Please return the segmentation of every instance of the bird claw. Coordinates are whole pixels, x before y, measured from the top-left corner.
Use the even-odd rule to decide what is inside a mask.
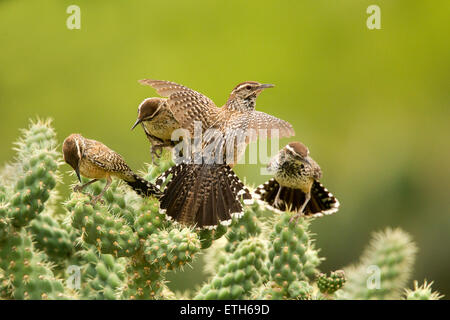
[[[78,185],[76,185],[73,189],[74,192],[81,192],[82,190],[82,186]]]
[[[96,203],[99,202],[102,204],[104,204],[105,203],[103,199],[102,200],[102,195],[98,195],[100,196],[92,196],[91,202],[90,202],[92,206],[95,206]]]
[[[275,199],[273,203],[273,207],[279,209],[281,208],[282,201],[279,199]]]
[[[164,146],[162,145],[154,145],[153,147],[152,145],[151,152],[152,162],[156,162],[155,161],[160,159],[163,153],[163,150]]]

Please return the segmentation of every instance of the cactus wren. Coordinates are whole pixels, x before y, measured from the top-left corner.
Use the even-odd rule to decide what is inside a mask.
[[[171,140],[172,132],[180,127],[179,123],[177,122],[172,113],[166,99],[153,97],[155,98],[146,98],[138,107],[138,117],[132,128],[133,129],[140,123],[151,145],[151,150],[152,160],[161,156],[163,147],[173,147],[175,143]]]
[[[141,195],[148,196],[152,195],[159,196],[161,192],[153,185],[133,172],[126,163],[121,156],[103,144],[97,141],[85,138],[79,134],[72,134],[63,141],[63,155],[65,162],[73,168],[80,182],[81,182],[80,174],[92,180],[83,185],[77,185],[74,189],[75,193],[81,191],[87,186],[101,179],[106,179],[106,184],[101,193],[92,200],[93,204],[100,200],[103,195],[109,187],[112,181],[112,177],[116,177],[123,180],[134,190]]]
[[[256,98],[264,89],[273,87],[273,85],[249,81],[238,84],[232,91],[225,105],[218,109],[212,100],[200,93],[181,85],[168,81],[144,79],[139,82],[148,85],[157,90],[158,94],[168,97],[167,102],[174,116],[182,128],[187,129],[193,135],[195,122],[199,120],[206,131],[203,146],[204,153],[208,151],[213,153],[206,156],[218,163],[226,163],[232,165],[242,156],[248,143],[256,140],[260,130],[265,130],[268,137],[273,130],[279,130],[279,138],[293,136],[295,133],[291,125],[287,122],[265,113],[255,110]],[[232,159],[223,159],[226,155],[226,147],[230,148],[232,143]],[[246,140],[235,143],[240,138]]]
[[[268,170],[274,173],[274,177],[256,189],[253,196],[264,201],[276,209],[285,210],[291,210],[297,213],[290,220],[296,220],[301,216],[321,216],[335,213],[339,207],[339,202],[318,180],[322,177],[322,172],[318,164],[310,157],[308,148],[300,142],[292,142],[287,145],[272,159],[268,166]]]
[[[206,151],[211,152],[207,161],[201,164],[181,163],[165,173],[157,180],[157,185],[161,187],[171,173],[172,179],[166,185],[160,204],[161,208],[165,210],[167,215],[178,221],[188,224],[193,224],[199,227],[213,227],[220,223],[228,223],[233,215],[242,213],[241,197],[246,202],[251,200],[251,195],[233,171],[232,167],[240,156],[245,152],[246,145],[257,138],[260,130],[266,130],[268,136],[273,129],[279,130],[281,138],[294,135],[294,131],[291,125],[287,122],[262,112],[255,111],[256,98],[264,89],[273,87],[273,85],[249,81],[237,85],[232,91],[226,104],[221,108],[217,108],[211,99],[191,89],[172,82],[146,79],[139,81],[154,88],[161,96],[168,97],[167,102],[170,108],[181,127],[188,130],[193,136],[195,120],[201,122],[203,128],[208,129],[204,137],[202,155],[205,156]],[[233,158],[229,158],[226,153],[227,148],[233,151]],[[241,143],[235,144],[235,138],[245,138]],[[216,160],[211,163],[211,159]]]

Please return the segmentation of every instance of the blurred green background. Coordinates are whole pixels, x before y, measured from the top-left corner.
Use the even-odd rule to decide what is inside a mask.
[[[176,81],[208,95],[220,106],[237,83],[250,80],[276,84],[276,88],[265,91],[258,99],[257,109],[291,121],[298,136],[280,141],[280,147],[292,139],[304,142],[324,171],[323,183],[341,200],[342,209],[335,215],[314,221],[313,226],[322,255],[327,258],[321,269],[326,271],[342,267],[356,260],[369,239],[371,232],[389,226],[399,226],[412,234],[420,249],[413,278],[435,280],[434,288],[450,296],[450,200],[449,193],[450,171],[449,125],[450,81],[450,1],[364,1],[300,1],[296,0],[264,1],[212,0],[132,1],[38,1],[2,0],[0,4],[0,163],[13,158],[12,144],[30,117],[52,117],[61,142],[70,133],[77,132],[103,142],[123,155],[134,169],[140,169],[150,160],[148,143],[141,129],[130,131],[138,105],[144,98],[156,95],[152,89],[138,84],[137,79],[152,78]],[[203,282],[199,260],[193,269],[173,276],[171,287],[183,290]],[[259,175],[258,165],[239,165],[236,169],[239,176],[254,184],[262,183],[268,178]],[[75,3],[81,7],[81,30],[66,29],[66,7]],[[375,3],[381,7],[381,30],[368,30],[366,7]],[[75,179],[66,174],[60,191],[66,196]]]

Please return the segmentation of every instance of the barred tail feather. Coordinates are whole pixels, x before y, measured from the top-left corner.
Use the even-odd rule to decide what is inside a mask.
[[[255,198],[260,199],[276,209],[283,211],[289,210],[297,213],[302,206],[305,200],[305,194],[302,190],[285,187],[281,187],[279,183],[274,179],[272,178],[264,184],[258,187],[255,191]],[[304,210],[303,214],[306,216],[313,216],[318,217],[335,213],[339,208],[339,202],[319,181],[314,181],[311,191],[311,197]],[[280,200],[276,205],[275,200],[280,187],[282,188],[280,192],[279,199]]]
[[[132,175],[134,179],[133,181],[125,180],[124,181],[137,193],[145,197],[154,196],[158,198],[160,198],[162,195],[161,191],[153,184],[138,175],[133,173]]]
[[[315,181],[313,184],[311,191],[311,198],[306,208],[313,214],[316,215],[320,214],[325,215],[329,215],[334,213],[339,210],[340,204],[337,198],[331,193],[319,182]]]
[[[222,164],[193,164],[181,163],[168,170],[159,177],[156,182],[157,187],[161,188],[166,184],[160,203],[160,207],[165,210],[167,215],[179,222],[184,224],[191,225],[201,228],[214,227],[221,223],[225,224],[230,222],[234,214],[239,215],[244,211],[241,202],[241,198],[246,202],[252,198],[250,193],[228,165]],[[170,176],[173,178],[168,182]]]

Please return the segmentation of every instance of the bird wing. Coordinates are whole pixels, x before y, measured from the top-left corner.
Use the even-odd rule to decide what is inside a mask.
[[[219,130],[210,130],[206,131],[203,137],[205,154],[211,160],[219,160],[226,156],[225,162],[231,164],[231,161],[235,163],[244,153],[247,145],[251,142],[255,141],[259,138],[277,138],[289,137],[295,135],[292,125],[288,122],[262,112],[257,111],[245,112],[235,112],[226,114],[222,117],[223,121],[214,125],[212,128]]]
[[[168,97],[168,104],[176,120],[180,123],[181,127],[188,130],[193,136],[194,128],[194,121],[200,121],[202,125],[203,130],[210,127],[215,121],[220,110],[209,97],[182,85],[173,82],[161,80],[144,79],[139,81],[141,84],[150,86],[156,90],[161,96]]]
[[[251,112],[245,112],[233,114],[233,116],[228,120],[225,137],[227,140],[227,136],[245,135],[249,139],[248,142],[256,141],[258,137],[265,138],[275,138],[277,133],[279,138],[290,137],[295,135],[295,131],[290,123],[268,114],[258,111],[253,111]]]
[[[132,171],[123,158],[117,153],[106,146],[100,142],[94,140],[90,140],[88,146],[85,151],[85,157],[93,163],[99,167],[109,172],[118,172],[126,174],[132,172]]]

